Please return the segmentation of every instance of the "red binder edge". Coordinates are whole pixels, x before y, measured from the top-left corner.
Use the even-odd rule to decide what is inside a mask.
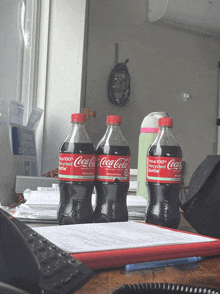
[[[128,264],[151,261],[163,260],[179,258],[197,256],[195,257],[201,256],[202,257],[209,256],[220,255],[220,239],[204,236],[203,237],[215,239],[215,241],[195,243],[186,244],[170,245],[150,247],[135,248],[127,249],[111,250],[101,251],[82,253],[70,254],[75,258],[82,262],[90,268],[95,270],[100,269],[104,269],[118,267],[122,267]],[[186,234],[187,239],[187,234],[191,234],[195,235],[202,236],[202,235],[176,230],[173,231],[178,231]]]

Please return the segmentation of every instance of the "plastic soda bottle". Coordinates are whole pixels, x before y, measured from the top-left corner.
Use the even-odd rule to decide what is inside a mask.
[[[91,201],[91,197],[94,186],[95,174],[95,163],[96,159],[95,154],[95,150],[87,132],[85,127],[86,119],[85,114],[80,113],[76,113],[71,115],[72,129],[70,133],[61,145],[59,156],[59,162],[58,175],[60,194],[60,202],[58,210],[58,220],[60,225],[85,223],[89,223],[93,222],[93,211]]]
[[[159,119],[158,122],[160,129],[155,140],[149,148],[147,154],[147,169],[146,182],[149,198],[149,203],[147,207],[145,222],[157,225],[176,229],[180,222],[179,202],[178,198],[181,186],[182,155],[182,152],[179,144],[174,137],[172,132],[173,120],[172,118],[165,117]]]
[[[115,222],[128,221],[128,214],[126,200],[129,187],[130,163],[130,149],[127,142],[124,137],[121,130],[121,117],[116,115],[107,116],[107,129],[103,137],[98,144],[96,150],[97,161],[96,168],[96,178],[95,182],[96,196],[96,207],[94,213],[94,222]]]

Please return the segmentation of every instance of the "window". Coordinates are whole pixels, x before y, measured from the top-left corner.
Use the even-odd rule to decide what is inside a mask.
[[[23,124],[26,124],[31,111],[36,104],[37,63],[38,49],[38,33],[40,9],[39,10],[40,0],[0,0],[0,36],[1,40],[0,51],[0,64],[1,68],[0,75],[0,98],[7,102],[14,101],[24,104],[24,115]]]

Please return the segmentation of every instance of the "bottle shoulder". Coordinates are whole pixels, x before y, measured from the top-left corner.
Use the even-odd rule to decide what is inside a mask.
[[[161,145],[155,144],[157,145],[153,144],[149,147],[147,154],[149,156],[169,157],[182,157],[182,151],[180,146],[179,145],[173,146]]]
[[[92,142],[89,135],[88,134],[84,123],[73,123],[72,128],[70,132],[66,138],[63,142],[63,143],[65,142],[70,144],[77,143],[92,143]]]
[[[83,143],[67,142],[63,142],[60,148],[60,153],[80,154],[95,154],[95,149],[92,143]]]
[[[108,125],[106,131],[104,135],[99,142],[97,146],[97,148],[100,147],[102,147],[106,145],[113,146],[128,146],[128,143],[124,137],[122,133],[121,129],[119,125]]]
[[[96,152],[97,155],[112,155],[123,156],[127,156],[131,154],[129,146],[125,145],[126,146],[117,146],[112,145],[102,144],[97,147]]]
[[[153,145],[170,146],[180,146],[178,142],[175,138],[172,131],[172,128],[165,128],[165,127],[160,129],[157,136],[152,144]]]

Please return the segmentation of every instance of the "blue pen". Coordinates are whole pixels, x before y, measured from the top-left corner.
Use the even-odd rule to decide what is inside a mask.
[[[194,263],[199,261],[203,259],[203,257],[186,257],[188,258],[184,258],[165,260],[149,262],[138,263],[134,264],[130,264],[126,265],[125,269],[128,271],[140,270],[145,269],[150,269],[154,268],[172,266],[186,264],[190,263]]]

